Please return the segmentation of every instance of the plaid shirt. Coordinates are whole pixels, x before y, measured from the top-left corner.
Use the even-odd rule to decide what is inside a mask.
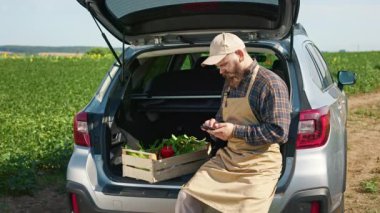
[[[235,124],[235,127],[233,133],[233,137],[243,139],[248,143],[254,145],[260,145],[274,143],[285,143],[287,140],[289,128],[291,107],[289,102],[289,98],[287,86],[282,79],[271,71],[265,68],[260,66],[255,80],[249,95],[249,101],[251,108],[259,123],[250,125],[248,126]],[[256,60],[254,62],[250,67],[251,72],[248,73],[236,89],[231,88],[227,98],[241,97],[245,97],[252,74],[253,69],[257,64]],[[220,108],[216,116],[216,120],[220,122],[223,120]],[[227,90],[228,86],[225,84],[222,95]]]

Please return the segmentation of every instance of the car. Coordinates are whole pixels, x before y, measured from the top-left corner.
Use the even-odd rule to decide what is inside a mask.
[[[222,32],[230,32],[236,34],[245,42],[247,50],[260,64],[276,73],[287,84],[292,110],[288,141],[280,146],[283,157],[283,168],[269,212],[343,212],[347,165],[347,98],[343,89],[345,85],[353,85],[356,80],[355,72],[340,70],[334,80],[320,51],[310,39],[302,25],[297,22],[300,0],[264,1],[255,0],[237,1],[193,1],[187,0],[175,1],[163,0],[159,1],[77,0],[92,15],[100,30],[104,28],[123,43],[122,51],[118,56],[102,32],[115,57],[115,61],[108,71],[91,101],[74,118],[74,149],[67,168],[67,182],[66,187],[72,212],[173,212],[178,192],[194,173],[187,174],[154,183],[124,175],[120,152],[127,142],[138,142],[143,146],[148,146],[157,140],[175,135],[187,134],[210,141],[212,156],[222,143],[216,143],[199,127],[204,121],[214,116],[219,108],[224,80],[215,66],[200,66],[208,54],[210,42],[214,36]]]

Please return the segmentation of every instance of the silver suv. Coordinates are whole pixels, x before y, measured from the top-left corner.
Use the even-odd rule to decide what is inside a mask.
[[[159,1],[141,0],[136,1],[104,0],[78,0],[102,26],[123,42],[123,51],[117,58],[105,76],[96,94],[84,109],[74,117],[74,149],[67,171],[67,189],[72,212],[173,212],[179,190],[193,175],[188,174],[155,183],[151,183],[123,175],[121,159],[121,148],[130,141],[139,141],[142,146],[149,146],[156,140],[182,134],[190,135],[210,141],[213,155],[220,146],[199,128],[206,119],[214,116],[219,107],[223,80],[216,67],[201,67],[201,63],[207,55],[210,41],[219,32],[232,32],[244,40],[248,51],[261,65],[270,69],[281,77],[288,86],[292,107],[290,133],[287,143],[281,146],[284,161],[282,172],[270,212],[343,212],[346,183],[346,166],[347,134],[346,130],[347,100],[342,86],[355,83],[355,74],[348,71],[340,71],[335,82],[320,52],[301,25],[296,23],[300,0],[267,1],[257,0],[235,1],[217,1],[163,0]]]

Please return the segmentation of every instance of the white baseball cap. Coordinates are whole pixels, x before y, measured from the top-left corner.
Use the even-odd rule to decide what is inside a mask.
[[[245,47],[245,45],[243,41],[237,36],[231,33],[222,33],[218,35],[217,35],[212,41],[210,45],[209,57],[202,62],[202,66],[207,65],[214,65],[221,61],[226,55],[234,52],[237,50],[246,48]]]

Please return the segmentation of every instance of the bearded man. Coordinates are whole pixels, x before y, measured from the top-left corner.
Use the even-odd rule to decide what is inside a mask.
[[[205,209],[223,212],[268,212],[275,193],[277,183],[281,173],[282,165],[282,156],[280,152],[280,144],[287,142],[290,120],[290,114],[291,110],[287,86],[281,78],[271,71],[259,65],[255,59],[250,57],[242,40],[234,34],[228,33],[223,33],[216,36],[211,43],[209,57],[201,64],[206,65],[216,65],[220,70],[220,74],[225,78],[225,82],[220,109],[215,117],[205,121],[203,130],[208,132],[212,137],[227,141],[227,146],[218,150],[216,154],[200,168],[189,182],[183,186],[178,196],[175,211],[184,213],[201,212]]]

